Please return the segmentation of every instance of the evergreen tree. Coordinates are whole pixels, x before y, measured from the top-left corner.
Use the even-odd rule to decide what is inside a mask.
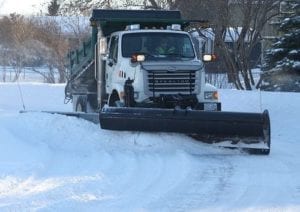
[[[60,4],[58,4],[57,0],[51,0],[48,6],[48,16],[56,16],[58,15],[59,7],[60,9]]]
[[[281,23],[280,28],[281,36],[273,43],[272,47],[266,53],[266,57],[265,72],[263,75],[263,83],[261,88],[265,90],[295,91],[300,91],[300,25],[300,15],[299,10],[300,4],[295,1],[292,5],[292,12],[289,13],[290,17],[285,18]]]
[[[267,53],[267,65],[271,68],[276,67],[280,67],[286,70],[292,70],[300,72],[300,66],[296,66],[300,61],[300,16],[298,15],[284,20],[280,27],[280,30],[285,33],[274,43],[272,47]]]

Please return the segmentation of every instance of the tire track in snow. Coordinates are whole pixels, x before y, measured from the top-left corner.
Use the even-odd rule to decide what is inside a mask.
[[[222,156],[202,154],[204,155],[189,155],[192,162],[191,169],[184,180],[172,190],[170,190],[164,198],[151,205],[150,209],[158,210],[175,211],[198,210],[202,208],[206,205],[213,205],[217,203],[219,198],[227,187],[227,181],[232,176],[233,168],[229,160],[225,160]],[[173,207],[176,205],[176,208]]]
[[[189,161],[184,157],[186,157],[185,153],[179,152],[174,154],[164,155],[153,153],[139,153],[133,152],[122,156],[123,160],[119,160],[120,156],[118,152],[114,157],[116,157],[119,164],[112,164],[111,170],[106,173],[106,178],[110,178],[110,183],[103,189],[116,198],[102,203],[101,207],[117,210],[135,210],[141,208],[143,208],[153,202],[157,201],[163,197],[188,177],[190,166]]]
[[[233,169],[232,175],[228,180],[226,188],[219,198],[220,203],[217,207],[208,205],[207,210],[213,210],[217,209],[221,211],[230,211],[234,210],[237,211],[244,210],[242,211],[273,210],[282,210],[293,206],[297,207],[299,203],[299,197],[292,195],[295,194],[295,189],[293,186],[297,180],[295,179],[296,173],[289,167],[293,167],[286,164],[287,159],[278,160],[278,157],[269,156],[245,155],[237,155],[231,157]],[[284,205],[279,200],[283,198],[283,197],[288,199]]]

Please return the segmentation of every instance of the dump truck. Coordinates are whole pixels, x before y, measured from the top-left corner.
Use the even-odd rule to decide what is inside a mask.
[[[68,114],[98,121],[102,129],[112,130],[184,133],[200,140],[217,143],[223,146],[249,148],[263,154],[270,154],[270,121],[267,109],[261,113],[226,112],[221,110],[221,103],[218,98],[218,90],[213,86],[205,82],[205,62],[213,60],[213,54],[211,40],[202,34],[200,29],[206,25],[205,21],[189,20],[183,19],[179,11],[148,10],[116,10],[94,9],[90,21],[92,30],[91,37],[79,48],[68,53],[69,65],[69,78],[65,90],[66,101],[72,100],[74,113]],[[191,30],[192,25],[198,28]]]

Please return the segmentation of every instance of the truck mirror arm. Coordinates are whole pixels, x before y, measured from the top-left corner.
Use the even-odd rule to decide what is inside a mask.
[[[108,61],[108,65],[111,67],[112,67],[114,63],[113,61],[114,60],[109,58],[107,61]]]
[[[108,55],[106,54],[104,54],[101,59],[104,61],[107,61],[108,59]]]

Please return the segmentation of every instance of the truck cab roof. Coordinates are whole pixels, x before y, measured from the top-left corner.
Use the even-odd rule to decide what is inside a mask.
[[[90,21],[92,26],[97,28],[100,27],[104,36],[108,36],[114,32],[124,30],[127,25],[136,24],[140,24],[141,28],[146,28],[144,27],[153,28],[151,27],[161,28],[161,27],[165,28],[169,25],[174,24],[179,24],[186,27],[189,23],[181,18],[180,11],[175,10],[169,11],[147,10],[116,10],[94,9]]]
[[[165,29],[141,29],[139,30],[127,30],[119,31],[112,33],[112,36],[117,35],[122,36],[123,34],[140,33],[168,33],[181,34],[185,34],[189,35],[189,33],[184,31],[167,30]]]

